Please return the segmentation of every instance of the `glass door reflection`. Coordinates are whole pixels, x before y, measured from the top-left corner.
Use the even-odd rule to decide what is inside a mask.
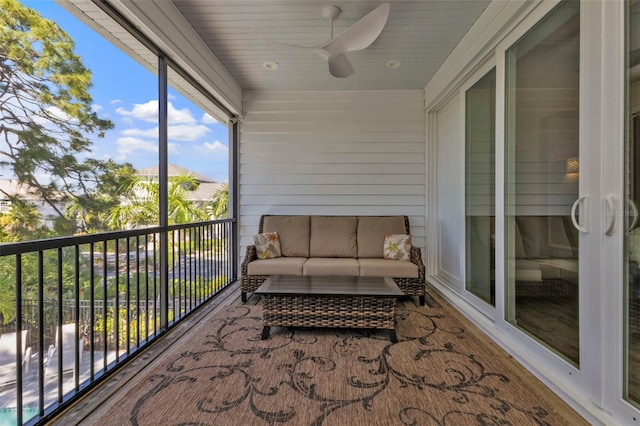
[[[579,70],[580,36],[579,2],[567,1],[558,6],[506,52],[505,205],[506,319],[575,366],[580,364],[579,325],[579,233],[571,220],[572,207],[579,196]]]

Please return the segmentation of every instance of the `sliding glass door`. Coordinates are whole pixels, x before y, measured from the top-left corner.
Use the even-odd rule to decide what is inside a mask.
[[[464,165],[452,161],[442,167],[449,175],[444,193],[450,201],[451,180],[465,174],[465,195],[455,201],[464,204],[465,214],[453,218],[466,229],[464,243],[457,246],[465,258],[464,269],[437,276],[464,298],[463,310],[470,305],[494,322],[483,322],[487,329],[508,344],[546,380],[576,392],[582,400],[590,402],[606,424],[637,424],[640,410],[640,0],[620,2],[567,1],[542,3],[485,58],[495,69],[478,64],[461,84],[456,101],[462,100],[460,127],[464,124],[464,146],[456,145],[457,152],[464,152]],[[449,145],[460,140],[460,133],[438,134],[441,152],[455,152]],[[451,209],[439,212],[449,220]]]
[[[465,289],[490,307],[495,307],[495,110],[496,88],[496,71],[494,67],[465,92],[465,221],[466,239],[465,262],[466,266],[465,277]]]
[[[625,340],[624,344],[625,372],[625,399],[636,406],[640,406],[640,226],[638,206],[640,205],[640,3],[632,1],[627,11],[627,54],[628,74],[627,94],[628,102],[627,111],[628,117],[627,140],[627,146],[625,150],[625,193],[626,207],[625,236],[624,263],[626,267],[626,276],[624,303]]]
[[[580,3],[568,0],[557,7],[505,52],[505,207],[505,319],[577,367],[580,363],[579,320],[579,236],[581,200],[579,196],[580,159],[579,154]]]

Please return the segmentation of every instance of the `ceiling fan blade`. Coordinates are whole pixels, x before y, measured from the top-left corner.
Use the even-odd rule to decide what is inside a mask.
[[[330,56],[327,60],[329,67],[330,74],[334,77],[341,78],[347,77],[355,72],[348,58],[343,52],[339,54]]]
[[[388,19],[390,8],[389,3],[384,3],[375,9],[352,25],[332,40],[321,47],[333,54],[364,49],[373,43],[378,37],[384,28]]]
[[[377,39],[385,26],[390,12],[390,7],[389,3],[384,3],[365,16],[352,25],[332,40],[321,45],[309,47],[289,44],[261,38],[263,42],[280,47],[292,48],[298,50],[313,51],[327,61],[331,75],[338,78],[343,78],[356,73],[345,52],[365,49]]]

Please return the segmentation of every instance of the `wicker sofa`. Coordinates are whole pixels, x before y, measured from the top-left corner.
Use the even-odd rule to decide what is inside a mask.
[[[405,295],[418,296],[421,305],[425,304],[425,268],[422,260],[420,247],[411,246],[411,261],[383,259],[383,248],[385,236],[391,234],[410,234],[409,219],[405,216],[316,216],[263,215],[260,220],[258,233],[277,232],[282,256],[270,259],[258,259],[255,245],[248,245],[244,259],[241,265],[241,286],[242,302],[247,301],[247,293],[252,293],[271,275],[294,275],[385,276],[392,277]]]

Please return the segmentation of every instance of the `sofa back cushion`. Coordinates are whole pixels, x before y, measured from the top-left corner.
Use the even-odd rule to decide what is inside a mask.
[[[410,232],[406,225],[404,216],[358,216],[357,235],[358,258],[383,258],[383,249],[385,237],[390,234],[409,234]]]
[[[516,216],[516,231],[519,231],[522,247],[524,252],[524,256],[518,256],[518,232],[516,234],[516,258],[538,259],[545,258],[564,258],[566,259],[577,258],[578,252],[578,238],[577,231],[573,225],[569,216]]]
[[[311,216],[310,257],[338,258],[354,258],[358,255],[356,235],[358,219],[354,216]]]
[[[262,228],[259,232],[277,232],[279,237],[282,256],[291,257],[309,257],[310,237],[310,216],[291,216],[265,215],[263,218]]]
[[[546,239],[547,235],[547,231],[542,220],[545,218],[538,216],[517,216],[516,219],[517,226],[519,230],[524,251],[526,258],[534,259],[546,257],[546,249],[547,243]]]
[[[514,250],[516,259],[526,259],[527,257],[525,252],[521,234],[519,226],[517,222],[518,221],[514,221],[514,232],[515,230],[514,239]]]

